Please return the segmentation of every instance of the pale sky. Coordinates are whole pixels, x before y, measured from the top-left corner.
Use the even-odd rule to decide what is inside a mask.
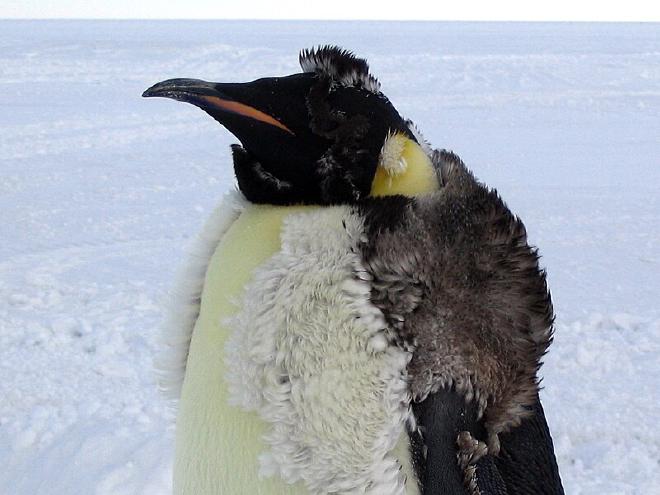
[[[378,1],[348,0],[189,0],[182,1],[150,0],[0,0],[0,18],[94,18],[163,19],[343,19],[406,20],[505,20],[552,21],[660,21],[660,3],[656,0],[478,0],[437,0],[433,1],[409,0],[382,0]]]

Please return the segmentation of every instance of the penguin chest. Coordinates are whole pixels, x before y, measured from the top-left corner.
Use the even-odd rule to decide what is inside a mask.
[[[390,342],[384,316],[370,302],[370,282],[356,249],[364,230],[360,218],[347,207],[303,208],[248,206],[224,235],[207,269],[200,311],[192,336],[177,422],[175,473],[175,494],[275,494],[354,493],[393,495],[419,493],[410,468],[406,423],[410,418],[405,370],[410,356]]]

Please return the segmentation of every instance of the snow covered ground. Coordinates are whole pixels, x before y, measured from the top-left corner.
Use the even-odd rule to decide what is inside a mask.
[[[532,242],[540,247],[557,309],[556,339],[543,367],[545,405],[567,494],[660,494],[660,204],[660,24],[547,24],[232,22],[168,22],[0,21],[0,467],[0,495],[116,495],[169,493],[174,418],[155,388],[151,367],[163,300],[188,242],[226,189],[233,187],[228,145],[235,139],[196,108],[165,100],[141,100],[141,91],[153,83],[174,76],[238,82],[297,71],[297,50],[321,43],[339,44],[368,58],[385,91],[403,115],[413,118],[434,146],[454,149],[481,179],[497,189],[526,223]]]

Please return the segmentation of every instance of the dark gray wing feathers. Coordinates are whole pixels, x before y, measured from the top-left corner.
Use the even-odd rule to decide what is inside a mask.
[[[487,445],[488,457],[476,456],[468,463],[473,482],[482,487],[481,493],[562,493],[549,434],[538,400],[538,371],[543,356],[552,340],[553,311],[544,271],[539,267],[537,251],[528,245],[526,230],[521,220],[512,214],[496,192],[479,183],[455,154],[438,150],[431,156],[442,186],[438,192],[416,198],[391,197],[367,199],[357,207],[365,220],[366,239],[361,249],[364,266],[372,275],[372,302],[381,309],[401,344],[414,351],[408,368],[411,392],[427,450],[433,436],[447,438],[446,426],[436,420],[439,409],[453,403],[455,410],[441,412],[454,418],[445,423],[452,425],[458,417],[468,416],[466,426],[475,441]],[[509,481],[516,470],[523,469],[523,457],[528,454],[531,443],[543,453],[534,458],[548,469],[537,469],[521,482],[530,484],[535,478],[558,488],[554,491],[521,491]],[[433,494],[442,483],[427,470],[439,470],[443,462],[427,461],[424,494]],[[502,491],[494,473],[498,473],[508,491]]]

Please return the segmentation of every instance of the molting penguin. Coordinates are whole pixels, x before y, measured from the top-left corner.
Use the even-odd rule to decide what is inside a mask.
[[[552,338],[553,309],[536,251],[527,245],[525,228],[494,192],[478,182],[454,153],[431,149],[410,121],[404,120],[385,96],[365,61],[332,46],[300,53],[302,73],[239,84],[173,78],[146,89],[144,96],[161,96],[192,103],[211,115],[242,142],[231,149],[239,191],[229,195],[209,220],[181,280],[165,336],[166,353],[159,362],[164,390],[179,400],[174,477],[176,494],[554,494],[563,493],[550,436],[539,399],[537,371]]]

